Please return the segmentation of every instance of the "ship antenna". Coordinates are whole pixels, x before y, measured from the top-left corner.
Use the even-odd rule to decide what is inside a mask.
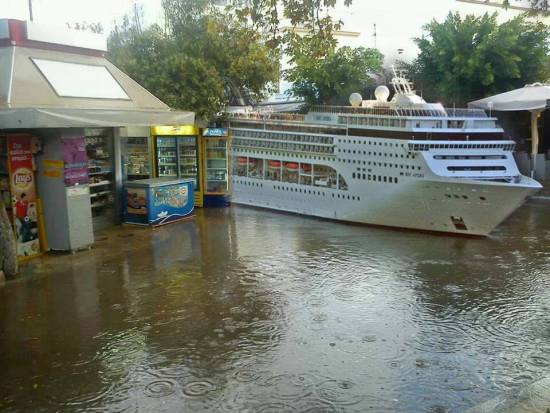
[[[391,67],[394,77],[392,78],[391,82],[396,94],[411,94],[413,93],[411,84],[409,80],[405,77],[402,70],[397,70],[393,64]]]

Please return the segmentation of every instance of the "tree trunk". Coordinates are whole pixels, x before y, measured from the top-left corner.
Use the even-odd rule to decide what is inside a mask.
[[[18,265],[16,247],[16,243],[13,229],[5,209],[5,206],[2,200],[0,200],[0,271],[3,271],[7,277],[14,277],[18,272]]]

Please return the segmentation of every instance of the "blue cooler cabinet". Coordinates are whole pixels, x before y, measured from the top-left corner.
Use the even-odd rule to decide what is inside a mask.
[[[154,179],[137,180],[125,183],[124,198],[124,215],[126,223],[156,226],[162,225],[185,218],[193,213],[194,205],[193,187],[194,181],[190,179],[154,178]]]

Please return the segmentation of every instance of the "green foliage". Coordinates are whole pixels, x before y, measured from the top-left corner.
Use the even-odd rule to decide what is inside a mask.
[[[426,36],[416,40],[420,52],[416,60],[409,68],[417,85],[430,100],[441,100],[447,103],[465,104],[469,101],[523,86],[527,83],[546,80],[550,74],[548,66],[548,45],[549,31],[545,25],[528,21],[521,16],[500,25],[496,21],[496,15],[485,15],[478,17],[470,15],[463,18],[458,14],[450,13],[442,24],[434,20],[425,26]]]
[[[538,11],[545,13],[549,13],[550,5],[548,0],[530,0],[531,6],[533,10]]]
[[[237,16],[268,36],[270,45],[286,55],[291,68],[284,73],[285,79],[293,83],[292,91],[294,95],[303,97],[310,103],[346,103],[351,92],[361,91],[369,84],[369,74],[381,69],[382,55],[376,50],[362,48],[354,49],[347,47],[338,49],[334,33],[342,28],[343,22],[332,18],[331,14],[338,0],[234,0],[233,7]],[[343,5],[351,6],[352,0],[344,0]]]
[[[370,75],[382,69],[382,54],[376,49],[342,47],[331,51],[326,55],[316,55],[317,45],[310,46],[304,41],[295,47],[292,62],[292,68],[287,71],[286,79],[293,82],[292,91],[294,95],[303,97],[309,104],[333,104],[338,105],[347,104],[350,93],[361,92],[372,82]]]
[[[330,13],[338,0],[235,0],[223,10],[214,6],[215,0],[163,0],[167,26],[163,29],[157,26],[142,31],[137,12],[133,19],[127,18],[111,35],[109,41],[109,58],[122,69],[172,107],[193,110],[203,118],[211,118],[225,105],[228,88],[237,94],[241,91],[259,100],[278,79],[280,58],[285,52],[294,68],[286,73],[287,79],[296,82],[295,93],[313,102],[338,102],[347,97],[349,91],[361,91],[368,82],[367,73],[381,67],[381,55],[374,50],[344,48],[338,51],[333,33],[341,28],[342,22],[333,20]],[[344,5],[350,5],[352,0],[344,0]]]
[[[535,14],[548,15],[550,11],[550,1],[548,0],[529,0],[528,3],[531,9],[530,13]],[[507,8],[511,6],[510,1],[511,0],[503,0],[503,4],[505,8]]]
[[[198,116],[206,120],[214,118],[227,102],[227,91],[231,89],[245,92],[256,98],[263,96],[268,85],[278,79],[278,55],[266,45],[261,34],[246,25],[232,13],[223,13],[212,5],[210,0],[165,0],[163,4],[166,13],[167,27],[163,30],[157,25],[142,31],[138,25],[132,23],[140,19],[125,18],[121,26],[117,27],[109,37],[109,59],[171,107],[195,111]]]
[[[332,41],[333,30],[339,30],[343,23],[339,21],[335,22],[330,15],[338,0],[233,0],[232,8],[240,18],[249,22],[257,29],[269,35],[271,47],[279,47],[288,43],[290,37],[296,28],[306,32],[309,36],[316,35],[321,39],[325,38]],[[347,6],[351,5],[352,0],[344,0],[343,4]]]

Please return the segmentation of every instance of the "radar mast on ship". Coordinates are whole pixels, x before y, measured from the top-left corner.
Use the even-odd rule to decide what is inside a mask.
[[[394,89],[395,93],[393,100],[397,106],[408,106],[422,104],[426,104],[423,98],[416,94],[413,88],[413,84],[406,78],[402,69],[396,69],[393,65],[391,66],[394,76],[391,81],[391,83]]]
[[[393,64],[391,67],[394,76],[391,81],[392,85],[394,88],[396,94],[405,94],[407,95],[416,93],[413,89],[413,84],[406,78],[403,69],[397,69]]]

